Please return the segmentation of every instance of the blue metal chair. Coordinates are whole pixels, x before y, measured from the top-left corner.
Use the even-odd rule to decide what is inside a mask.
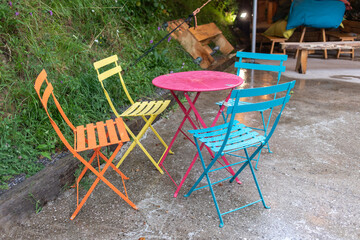
[[[287,60],[288,56],[286,55],[272,54],[260,53],[242,52],[238,51],[236,55],[240,60],[234,64],[237,69],[237,75],[240,76],[241,69],[258,70],[266,71],[277,72],[277,84],[279,83],[281,76],[281,72],[285,72],[286,68],[282,63]],[[264,131],[266,136],[268,131],[269,121],[272,113],[272,109],[270,109],[270,113],[269,117],[267,121],[265,121],[264,114],[265,109],[260,109],[259,112],[260,112],[263,126],[263,128],[252,128],[254,129]],[[244,59],[265,60],[269,61],[261,64],[257,64],[253,62],[243,62]],[[226,106],[233,106],[235,100],[231,99],[226,103]],[[260,151],[256,161],[255,169],[257,169],[258,163],[260,156],[261,152]],[[228,115],[222,114],[225,122],[227,122]],[[266,147],[271,154],[272,152],[268,142]],[[240,101],[239,100],[239,104],[248,104],[248,102]],[[215,103],[220,106],[225,103],[222,100],[222,102]]]
[[[295,81],[268,87],[233,90],[231,97],[235,99],[234,105],[227,108],[227,114],[231,116],[229,121],[224,124],[204,129],[190,130],[189,132],[193,135],[204,171],[190,190],[184,197],[188,197],[194,191],[209,187],[211,192],[220,221],[220,228],[224,225],[222,217],[224,215],[241,209],[261,201],[265,208],[269,208],[265,203],[258,182],[256,178],[254,169],[251,163],[253,159],[269,141],[280,119],[283,110],[290,97],[290,90],[295,86]],[[246,166],[249,166],[259,194],[261,199],[221,214],[212,186],[219,183],[230,179],[230,183],[244,170]],[[261,131],[257,131],[238,122],[235,118],[237,113],[242,113],[267,109],[275,109],[279,113],[267,135]],[[242,164],[238,171],[234,175],[212,183],[209,176],[210,173],[232,166]],[[218,168],[212,168],[218,158],[226,154],[232,156],[241,158],[241,160]],[[200,147],[203,143],[213,151],[215,156],[206,167]],[[242,97],[258,97],[258,99],[266,99],[260,102],[245,104],[237,104]],[[197,188],[198,185],[205,176],[209,184]],[[261,97],[269,94],[273,94],[278,96],[269,100]],[[240,150],[244,150],[246,160],[241,156],[238,155]],[[253,153],[249,155],[248,149],[256,147]],[[231,158],[230,161],[235,158]]]

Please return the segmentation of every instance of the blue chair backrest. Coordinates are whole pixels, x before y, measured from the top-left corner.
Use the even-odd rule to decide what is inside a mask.
[[[290,94],[291,89],[294,87],[296,80],[290,82],[267,87],[254,88],[248,89],[239,89],[233,90],[231,94],[231,98],[235,98],[234,105],[227,108],[227,114],[231,114],[231,118],[229,122],[228,121],[229,126],[225,137],[225,141],[219,151],[220,153],[226,145],[226,143],[231,132],[236,113],[250,112],[269,108],[273,108],[278,106],[282,106],[277,117],[274,122],[270,131],[267,136],[267,137],[263,146],[268,142],[272,135],[280,119],[281,114],[286,104],[290,99],[291,95]],[[279,96],[277,94],[282,92],[286,94],[283,94],[283,96],[276,98],[265,98],[265,100],[260,102],[244,104],[238,104],[240,98],[245,97],[256,97],[273,94]],[[259,148],[256,152],[257,152],[261,149]]]
[[[278,84],[281,76],[281,72],[285,72],[286,68],[283,64],[283,62],[287,60],[288,56],[286,55],[278,54],[256,53],[246,52],[242,52],[238,51],[236,55],[238,58],[239,56],[239,61],[235,62],[235,66],[237,69],[237,73],[238,77],[240,74],[240,70],[242,69],[259,70],[267,71],[278,72],[277,84]],[[248,62],[243,62],[243,59],[265,60],[270,60],[272,61],[267,64],[260,64]]]

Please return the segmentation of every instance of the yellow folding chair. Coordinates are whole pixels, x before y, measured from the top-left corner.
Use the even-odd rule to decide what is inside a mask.
[[[76,216],[100,180],[101,180],[107,185],[133,208],[137,209],[134,203],[129,200],[125,186],[124,179],[128,179],[112,162],[116,155],[122,147],[123,143],[130,140],[125,128],[122,118],[111,119],[104,122],[98,122],[95,124],[92,123],[75,127],[70,121],[65,114],[55,96],[53,92],[53,86],[47,79],[47,74],[45,70],[42,70],[36,80],[34,87],[48,116],[51,124],[63,143],[75,157],[83,163],[85,167],[79,176],[76,181],[77,195],[77,207],[70,219],[73,220]],[[48,112],[48,101],[51,95],[54,102],[63,119],[74,133],[74,147],[72,147],[66,139],[57,125]],[[96,179],[82,200],[79,205],[79,183],[87,171],[90,170],[98,177]],[[121,176],[125,194],[121,192],[104,177],[104,174],[109,167],[113,168],[117,173]],[[105,157],[105,155],[100,152],[101,148],[116,144],[118,145],[110,158]],[[79,153],[87,150],[93,150],[94,152],[89,161],[86,161]],[[95,158],[97,158],[99,171],[97,171],[91,164]],[[100,157],[107,163],[105,165],[101,170],[100,163]]]
[[[149,127],[154,133],[165,148],[166,150],[168,146],[157,132],[152,125],[153,122],[159,114],[160,114],[166,109],[170,102],[170,100],[162,101],[153,101],[134,102],[129,93],[126,86],[121,74],[122,69],[120,65],[117,64],[118,58],[116,54],[112,56],[101,60],[94,63],[94,66],[97,72],[98,78],[100,82],[106,97],[112,110],[117,117],[142,117],[145,122],[144,127],[140,131],[137,136],[132,132],[125,123],[125,127],[128,132],[133,139],[132,143],[128,149],[115,167],[119,167],[124,160],[133,149],[137,145],[138,145],[161,174],[163,174],[163,170],[158,165],[161,159],[157,162],[154,159],[140,142],[140,140],[145,133]],[[131,104],[131,106],[121,114],[119,114],[114,106],[110,97],[104,85],[103,81],[115,75],[118,75],[122,86],[127,97]],[[106,69],[100,72],[100,69]],[[171,155],[174,153],[170,151]]]

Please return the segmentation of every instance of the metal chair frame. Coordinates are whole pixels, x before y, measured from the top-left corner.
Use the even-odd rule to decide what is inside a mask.
[[[118,59],[117,55],[114,55],[96,62],[93,64],[97,73],[99,81],[109,104],[114,114],[118,117],[140,117],[144,120],[145,124],[138,134],[139,135],[135,135],[125,123],[125,128],[133,139],[132,143],[115,167],[119,167],[136,145],[138,145],[156,168],[162,175],[164,173],[159,165],[160,159],[157,163],[150,154],[141,143],[140,140],[143,136],[148,128],[152,130],[163,146],[167,149],[169,147],[157,132],[152,125],[157,116],[163,112],[167,107],[170,103],[170,100],[160,101],[150,101],[134,102],[129,93],[126,86],[125,82],[122,77],[121,73],[122,69],[120,65],[117,64]],[[114,75],[118,75],[122,87],[127,97],[131,104],[131,106],[121,114],[118,113],[111,99],[109,94],[104,85],[104,81]],[[110,68],[100,73],[100,69],[110,67]],[[172,150],[168,151],[173,154]]]
[[[237,75],[239,76],[242,69],[267,71],[277,72],[277,80],[276,84],[278,84],[280,80],[282,72],[285,72],[286,68],[283,64],[287,59],[288,57],[287,55],[277,54],[258,53],[242,52],[238,51],[236,55],[239,59],[239,61],[235,62],[235,66],[237,69]],[[265,121],[264,113],[265,109],[261,109],[257,111],[259,111],[261,115],[262,122],[263,128],[252,128],[254,129],[264,131],[266,137],[268,130],[269,122],[272,113],[272,109],[270,109],[269,118]],[[259,64],[255,63],[255,60],[266,60],[271,61],[267,64],[263,64],[265,63]],[[260,151],[256,161],[255,169],[257,170],[258,164],[260,157],[261,153]],[[226,105],[227,106],[231,106],[234,104],[234,100],[230,99]],[[268,142],[266,148],[271,154],[272,152]],[[224,113],[222,115],[225,122],[229,119]],[[248,104],[248,102],[243,101],[239,101],[239,104]],[[243,62],[247,59],[251,59],[251,62]],[[225,102],[223,101],[215,104],[221,105]]]
[[[36,80],[34,87],[50,121],[52,126],[64,144],[68,149],[85,167],[77,178],[76,180],[77,198],[77,207],[70,219],[73,220],[81,209],[100,180],[106,184],[126,202],[135,209],[137,209],[136,205],[129,200],[124,180],[128,179],[112,162],[124,143],[130,140],[126,131],[122,118],[117,118],[114,120],[108,120],[105,122],[90,123],[86,125],[82,125],[75,127],[67,117],[64,112],[54,94],[52,84],[48,81],[46,71],[42,70]],[[51,95],[54,102],[63,119],[74,133],[74,146],[71,146],[64,136],[60,129],[51,116],[48,110],[48,101]],[[79,204],[79,183],[88,170],[94,173],[97,177]],[[109,166],[121,176],[124,189],[124,194],[117,189],[104,175]],[[101,151],[101,148],[117,144],[116,149],[108,159]],[[88,150],[95,150],[89,161],[85,160],[79,153]],[[96,157],[99,170],[96,170],[91,164]],[[100,163],[100,158],[107,162],[101,170]],[[44,87],[44,91],[40,90]]]
[[[269,208],[265,203],[264,199],[251,162],[254,158],[262,149],[266,145],[273,134],[280,119],[283,110],[290,97],[290,90],[295,86],[295,81],[268,87],[248,89],[233,90],[231,97],[235,99],[234,105],[227,108],[227,115],[231,114],[230,121],[218,126],[202,129],[188,131],[193,135],[204,171],[184,197],[189,197],[193,191],[199,190],[204,188],[209,187],[216,209],[220,222],[220,228],[224,225],[222,217],[224,215],[241,209],[259,202],[261,202],[265,208]],[[235,209],[222,213],[217,202],[214,191],[212,186],[219,183],[230,179],[230,184],[244,170],[247,165],[250,168],[260,199]],[[268,134],[263,135],[251,128],[244,125],[235,120],[235,114],[256,111],[267,109],[272,109],[277,106],[281,107],[277,116]],[[210,173],[232,166],[242,164],[239,170],[233,175],[212,183],[209,176]],[[236,153],[241,150],[245,151],[246,160],[239,161],[228,165],[213,169],[213,166],[219,158],[226,154],[237,157],[244,158]],[[285,96],[261,102],[245,104],[238,104],[241,97],[250,97],[261,96],[271,94],[275,95],[280,92],[286,92]],[[206,166],[200,147],[203,144],[214,152],[215,157],[211,159],[211,162]],[[205,176],[208,184],[197,188],[199,184]],[[256,147],[253,153],[249,155],[248,149]]]

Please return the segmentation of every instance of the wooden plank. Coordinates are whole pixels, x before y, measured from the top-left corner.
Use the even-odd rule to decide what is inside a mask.
[[[345,48],[343,49],[359,48],[360,46],[360,41],[335,41],[333,42],[305,42],[301,43],[291,42],[281,43],[283,49],[310,49],[317,50],[330,49],[334,49]]]
[[[199,25],[195,28],[193,27],[189,28],[190,33],[194,36],[196,40],[200,41],[200,42],[216,36],[223,33],[221,31],[215,24],[216,23],[207,23],[209,24]]]
[[[224,34],[221,34],[216,37],[213,41],[217,47],[218,45],[220,49],[219,48],[220,52],[221,52],[226,55],[231,53],[234,49],[234,48],[227,40],[223,35]]]
[[[203,47],[200,42],[197,41],[192,34],[188,31],[182,33],[181,36],[179,36],[178,40],[180,43],[189,54],[195,59],[199,57],[203,58],[201,64],[200,62],[200,67],[204,68],[208,68],[215,60],[214,59]]]

